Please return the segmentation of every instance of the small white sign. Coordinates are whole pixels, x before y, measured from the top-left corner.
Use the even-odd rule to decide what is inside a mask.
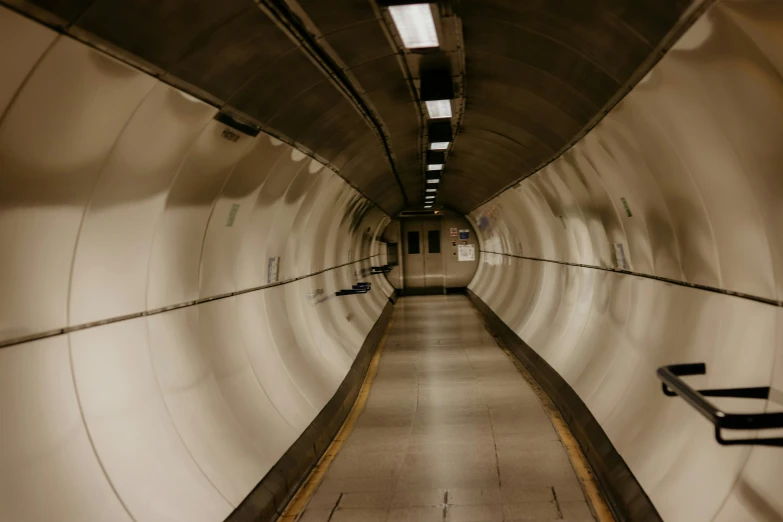
[[[450,236],[455,237],[458,235],[458,228],[450,228]]]
[[[240,205],[238,204],[232,204],[229,214],[227,218],[226,225],[228,227],[232,227],[236,218]]]
[[[268,264],[268,283],[278,282],[279,278],[279,256],[274,257],[270,257]]]
[[[624,245],[621,243],[612,243],[614,251],[615,257],[615,263],[617,268],[623,270],[628,270],[628,267],[624,251]]]
[[[467,245],[458,245],[458,261],[475,261],[475,244],[469,244]]]

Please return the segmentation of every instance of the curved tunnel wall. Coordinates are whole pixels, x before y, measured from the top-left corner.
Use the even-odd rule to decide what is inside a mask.
[[[0,520],[223,520],[259,481],[331,397],[393,289],[378,275],[372,293],[340,299],[328,297],[366,275],[387,217],[335,175],[298,151],[265,135],[227,140],[212,108],[128,66],[6,10],[0,13],[0,313]],[[569,382],[589,407],[666,521],[774,520],[783,517],[779,449],[717,446],[710,426],[679,400],[663,398],[654,371],[665,363],[705,361],[709,371],[701,386],[783,386],[780,208],[783,123],[783,63],[779,1],[719,2],[609,116],[563,158],[470,214],[482,242],[481,265],[470,287]],[[267,286],[267,259],[280,255],[280,286]],[[756,411],[760,404],[725,400],[727,409]]]
[[[711,425],[682,400],[664,397],[654,371],[666,363],[707,362],[707,377],[688,379],[698,387],[772,386],[774,401],[715,400],[730,411],[783,411],[783,244],[781,216],[783,148],[783,3],[726,1],[715,4],[632,92],[575,147],[541,171],[471,213],[480,237],[482,253],[479,271],[469,287],[566,380],[586,404],[639,481],[665,521],[694,521],[782,520],[783,454],[779,448],[718,445]]]
[[[0,520],[218,521],[226,518],[285,452],[334,394],[393,290],[382,276],[368,276],[370,264],[379,264],[378,237],[389,218],[334,173],[293,148],[263,134],[251,139],[213,120],[216,109],[76,41],[0,8],[0,205]],[[336,298],[334,292],[359,280],[371,280],[375,286],[369,294]],[[279,256],[279,284],[268,284],[268,259]]]

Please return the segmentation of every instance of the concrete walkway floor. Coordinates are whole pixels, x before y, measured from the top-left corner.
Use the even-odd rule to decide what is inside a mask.
[[[484,328],[479,314],[465,296],[404,297],[395,307],[394,320],[365,409],[350,436],[328,470],[323,481],[299,520],[303,522],[444,522],[554,521],[581,522],[594,520],[565,449],[535,393]]]

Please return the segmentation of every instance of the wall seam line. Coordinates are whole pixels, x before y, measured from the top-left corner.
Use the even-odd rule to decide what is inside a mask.
[[[89,443],[96,460],[109,486],[123,509],[127,514],[130,520],[136,522],[136,518],[132,514],[116,488],[105,467],[103,462],[98,453],[83,410],[81,399],[78,388],[73,361],[73,349],[69,335],[66,339],[68,346],[68,353],[70,370],[75,397],[81,420],[83,426]]]
[[[630,275],[694,289],[711,292],[744,299],[778,307],[783,307],[783,301],[768,298],[696,283],[692,283],[650,274],[641,273],[632,271],[586,264],[574,263],[535,257],[518,255],[484,250],[480,250],[481,253],[492,254],[521,259],[558,264],[566,266],[578,267]]]
[[[144,321],[145,335],[150,366],[154,377],[156,388],[159,394],[161,402],[173,429],[184,450],[205,479],[220,497],[233,509],[237,507],[225,495],[206,472],[196,458],[182,435],[169,406],[166,395],[160,382],[160,378],[155,363],[155,359],[153,354],[152,341],[150,334],[150,326],[148,321]],[[178,340],[174,342],[178,345]]]
[[[66,326],[71,324],[71,312],[73,285],[74,276],[79,248],[85,223],[91,210],[97,188],[104,177],[108,165],[117,151],[118,145],[125,135],[129,127],[133,122],[138,114],[140,109],[150,97],[151,93],[155,90],[156,84],[152,83],[147,91],[139,100],[118,132],[113,142],[106,152],[97,168],[87,197],[81,210],[81,215],[78,229],[73,241],[73,251],[71,257],[66,298]],[[4,345],[0,343],[0,349]]]
[[[156,219],[149,247],[147,258],[144,297],[144,307],[149,306],[150,298],[150,285],[152,277],[152,266],[154,253],[160,230],[165,218],[170,203],[173,190],[182,173],[183,169],[193,152],[194,148],[202,136],[206,133],[211,122],[217,114],[217,110],[204,125],[198,133],[194,134],[193,139],[178,164],[177,169],[168,186],[158,215]],[[201,254],[203,254],[203,241],[202,243],[202,251],[199,258],[199,270],[200,268]],[[210,221],[207,221],[205,228],[205,234]],[[213,207],[211,207],[209,216],[211,219]],[[200,269],[199,271],[199,288],[200,286]]]
[[[347,266],[369,260],[379,255],[375,255],[326,268],[306,275],[292,278],[278,282],[216,295],[154,309],[99,320],[37,333],[27,336],[0,341],[0,349],[78,331],[137,318],[160,314],[169,311],[194,306],[213,301],[284,285],[321,274]]]

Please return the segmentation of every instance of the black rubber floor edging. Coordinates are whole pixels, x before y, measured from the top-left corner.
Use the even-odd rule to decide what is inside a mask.
[[[492,333],[501,340],[520,361],[557,406],[582,450],[615,517],[618,522],[663,522],[651,501],[627,465],[614,447],[606,434],[579,396],[555,370],[507,325],[469,288],[466,293],[471,301],[484,317],[485,323]]]
[[[378,347],[391,318],[396,295],[390,297],[381,314],[363,343],[358,354],[345,378],[331,399],[311,423],[261,481],[227,518],[225,522],[272,522],[278,519],[293,496],[327,449],[346,419],[357,397],[373,356]]]

